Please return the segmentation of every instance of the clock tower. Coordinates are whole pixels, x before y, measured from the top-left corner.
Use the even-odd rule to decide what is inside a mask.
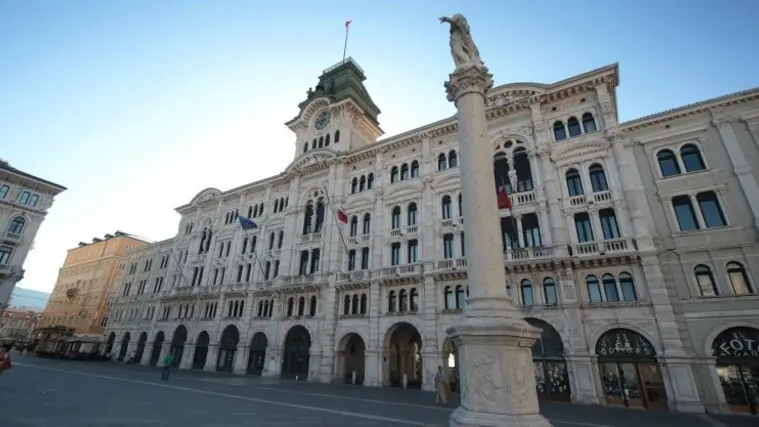
[[[285,124],[296,134],[295,159],[308,154],[315,150],[328,150],[337,153],[358,149],[374,143],[384,133],[380,127],[377,119],[380,111],[371,98],[363,83],[366,78],[362,69],[351,57],[324,70],[316,87],[307,91],[307,99],[299,104],[299,114]]]

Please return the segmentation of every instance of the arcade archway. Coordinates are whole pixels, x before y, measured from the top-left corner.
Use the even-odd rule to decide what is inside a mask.
[[[121,343],[121,345],[118,357],[118,361],[120,361],[124,360],[128,350],[128,345],[130,341],[131,337],[129,332],[126,332],[123,337]]]
[[[198,336],[195,347],[195,351],[193,356],[193,360],[192,369],[199,370],[203,370],[205,366],[207,358],[210,340],[209,334],[203,330]]]
[[[408,388],[421,388],[423,380],[422,339],[420,334],[416,328],[412,325],[404,322],[395,325],[388,331],[389,339],[386,352],[387,358],[386,364],[387,380],[392,387],[402,387],[405,376]]]
[[[233,325],[229,325],[224,330],[221,337],[217,361],[217,371],[222,372],[232,372],[234,367],[234,361],[236,352],[240,337],[238,328]]]
[[[525,318],[527,323],[542,330],[541,336],[534,344],[532,350],[536,385],[538,397],[542,399],[570,402],[570,388],[563,342],[558,332],[551,325],[544,321],[532,318]]]
[[[113,332],[111,332],[108,337],[105,352],[106,355],[110,355],[110,354],[113,350],[114,342],[115,344],[116,334]]]
[[[641,407],[651,409],[666,409],[666,393],[654,347],[646,338],[634,331],[619,328],[610,330],[601,335],[596,344],[595,349],[598,359],[605,396],[607,404],[631,407]]]
[[[173,361],[172,366],[176,368],[180,366],[187,338],[187,328],[183,325],[179,325],[175,330],[172,338],[170,351],[173,356]]]
[[[338,347],[338,358],[337,356],[338,367],[337,371],[345,384],[354,384],[354,371],[355,373],[355,384],[359,385],[363,384],[365,376],[365,351],[366,347],[363,339],[357,333],[347,333],[341,340]]]
[[[153,344],[151,353],[151,357],[149,362],[150,366],[157,366],[165,339],[164,333],[160,330],[156,335]]]
[[[147,338],[147,334],[146,332],[142,332],[138,340],[138,345],[135,354],[135,358],[134,362],[139,364],[143,358],[144,352],[146,346]]]
[[[266,352],[268,345],[268,340],[265,334],[260,331],[253,336],[251,344],[247,370],[248,374],[260,376],[262,374],[265,364]]]
[[[304,326],[296,325],[289,330],[286,336],[282,359],[281,377],[286,378],[293,378],[303,380],[307,379],[309,372],[311,338],[309,333]]]
[[[460,383],[459,360],[458,348],[454,342],[447,338],[445,339],[443,346],[443,351],[442,356],[444,363],[444,373],[446,381],[450,388],[450,391],[456,393],[460,392]]]
[[[738,413],[750,413],[755,415],[759,414],[759,329],[748,327],[737,327],[724,330],[714,340],[712,344],[713,354],[716,358],[716,368],[726,400],[732,411]]]

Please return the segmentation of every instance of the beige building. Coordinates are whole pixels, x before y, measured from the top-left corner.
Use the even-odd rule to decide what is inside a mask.
[[[109,294],[117,280],[123,272],[127,251],[145,245],[147,241],[125,233],[118,231],[113,234],[106,234],[104,238],[93,238],[91,243],[80,242],[78,247],[69,250],[63,265],[60,269],[58,278],[40,323],[40,327],[62,326],[74,329],[76,334],[102,334],[110,313]]]
[[[26,341],[31,341],[33,337],[33,333],[41,317],[41,311],[37,309],[28,307],[15,307],[11,308],[6,308],[0,317],[0,342],[7,341],[21,342]]]
[[[11,167],[8,162],[0,159],[0,316],[7,306],[12,292],[16,284],[23,279],[24,273],[23,266],[26,258],[33,245],[35,237],[56,196],[67,188]]]
[[[513,83],[492,88],[486,102],[496,184],[509,193],[512,207],[501,209],[504,287],[531,323],[544,331],[532,351],[539,397],[585,403],[693,412],[757,412],[756,399],[748,397],[759,380],[759,247],[757,243],[759,159],[759,88],[622,123],[617,118],[618,65],[611,65],[554,83]],[[225,191],[208,187],[176,211],[182,215],[174,238],[132,251],[106,333],[114,353],[121,357],[134,349],[141,363],[154,365],[169,351],[179,367],[325,382],[342,381],[372,386],[409,386],[431,390],[434,370],[441,364],[456,388],[457,352],[444,331],[460,321],[467,299],[468,277],[455,116],[380,140],[379,111],[363,84],[364,71],[351,59],[323,71],[318,84],[298,106],[298,115],[287,122],[296,145],[293,161],[278,175]],[[141,266],[168,259],[168,267],[146,271]],[[257,226],[242,230],[240,217],[250,218]],[[345,211],[345,224],[338,220],[338,209]]]

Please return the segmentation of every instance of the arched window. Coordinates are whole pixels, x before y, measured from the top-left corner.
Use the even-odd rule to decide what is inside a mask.
[[[415,178],[419,177],[420,173],[420,169],[419,162],[415,160],[411,162],[411,168],[410,172],[411,178]]]
[[[292,297],[290,297],[287,302],[287,316],[291,316],[293,315],[294,303],[294,298]]]
[[[710,268],[705,265],[697,265],[694,269],[694,273],[697,285],[701,296],[709,297],[716,296],[719,294]]]
[[[619,283],[622,294],[623,301],[637,301],[637,294],[634,283],[633,278],[631,274],[627,272],[623,272],[619,274]]]
[[[459,217],[463,217],[463,202],[462,193],[459,193],[457,199],[458,197],[458,213]]]
[[[364,191],[366,186],[366,177],[362,175],[359,180],[359,192]]]
[[[566,173],[566,180],[569,196],[571,197],[583,195],[584,193],[582,182],[580,175],[577,169],[571,168]]]
[[[281,249],[283,244],[284,232],[283,230],[280,230],[278,234],[278,238],[277,247],[279,249]]]
[[[397,182],[398,180],[399,171],[397,166],[393,166],[391,169],[391,173],[390,182],[393,183]]]
[[[349,232],[350,237],[355,237],[357,234],[358,218],[354,215],[351,219],[350,225]]]
[[[607,273],[602,276],[602,283],[606,301],[609,302],[615,302],[619,301],[619,297],[616,280],[613,275]]]
[[[692,172],[704,170],[706,169],[703,159],[699,150],[695,145],[691,144],[687,144],[681,147],[680,152],[684,168],[685,168],[686,172]]]
[[[592,190],[596,192],[608,191],[608,185],[607,181],[603,167],[600,164],[596,163],[589,167],[589,175],[591,182]]]
[[[306,153],[307,152],[309,147],[309,143],[306,141],[303,145],[303,153]]]
[[[463,286],[461,285],[456,285],[455,290],[455,308],[458,309],[464,309],[466,302],[465,291]]]
[[[325,146],[329,146],[330,144],[330,134],[327,134],[325,137]]]
[[[358,188],[358,179],[355,177],[354,177],[351,182],[351,193],[356,193]]]
[[[359,312],[359,297],[356,293],[352,297],[352,301],[351,314],[358,314]]]
[[[523,279],[520,285],[520,289],[523,305],[528,306],[534,306],[534,294],[533,287],[531,283],[528,279]]]
[[[273,212],[276,213],[279,211],[279,201],[278,199],[274,201]]]
[[[409,204],[407,214],[407,226],[411,226],[416,225],[417,221],[417,207],[416,203],[413,202]]]
[[[391,220],[391,229],[399,229],[401,226],[401,208],[397,206],[396,206],[392,209]]]
[[[312,230],[312,225],[314,210],[313,202],[309,201],[306,206],[304,215],[303,230],[303,235],[311,234]]]
[[[247,249],[248,242],[248,238],[244,236],[242,244],[242,248],[241,253],[246,253]]]
[[[363,218],[363,229],[362,231],[364,235],[366,235],[370,234],[371,226],[371,216],[369,213],[365,213],[364,217]]]
[[[275,233],[273,232],[271,232],[269,236],[269,250],[272,250],[274,246],[275,240]]]
[[[298,316],[300,316],[304,315],[305,309],[305,305],[306,301],[304,297],[302,296],[300,296],[298,302]]]
[[[556,305],[558,302],[558,297],[555,283],[553,279],[547,276],[543,281],[544,299],[546,305]]]
[[[316,315],[317,307],[317,297],[315,296],[311,296],[310,301],[309,312],[309,316],[313,316],[312,317]],[[326,137],[329,138],[329,136]]]
[[[566,130],[564,125],[562,121],[556,121],[553,125],[554,136],[556,141],[560,141],[564,139],[566,139]]]
[[[20,216],[16,216],[18,217],[14,217],[9,226],[8,231],[9,233],[18,234],[22,234],[25,224],[25,219]]]
[[[441,171],[447,169],[447,159],[445,153],[440,153],[438,156],[438,170]]]
[[[448,155],[448,167],[450,168],[454,168],[458,166],[458,161],[457,154],[455,150],[451,150]]]
[[[349,315],[350,313],[351,303],[351,299],[349,295],[345,295],[344,297],[343,308],[343,314],[345,315]]]
[[[334,142],[337,143],[340,141],[340,131],[338,130],[336,130],[334,135]]]
[[[360,314],[366,314],[367,312],[367,296],[366,294],[362,294],[361,296],[360,303]]]
[[[451,199],[449,195],[445,195],[442,200],[442,218],[445,219],[450,219],[451,217]]]
[[[367,179],[367,189],[373,189],[374,175],[373,173],[369,173]]]
[[[317,233],[321,231],[324,221],[325,211],[325,204],[323,198],[318,198],[316,205],[316,219],[313,231]]]
[[[253,207],[251,206],[250,205],[248,209],[247,216],[248,218],[252,218],[253,216]]]
[[[567,121],[567,125],[569,133],[569,137],[575,137],[580,135],[581,133],[581,129],[580,125],[578,121],[575,117],[570,117]]]
[[[681,173],[680,167],[677,161],[676,157],[672,151],[668,149],[662,149],[657,154],[657,161],[659,165],[660,170],[663,177],[667,177],[677,175]]]
[[[316,149],[317,147],[317,140],[315,137],[312,142],[312,149]]]
[[[405,163],[401,165],[400,172],[400,180],[403,181],[408,179],[409,177],[409,168],[408,164]]]
[[[582,115],[582,123],[583,129],[585,133],[596,132],[597,128],[594,118],[592,114],[588,112],[587,112]]]
[[[586,279],[586,283],[588,291],[589,299],[591,303],[599,303],[603,301],[602,296],[601,290],[598,278],[594,275],[589,275]]]
[[[450,286],[445,286],[444,289],[444,308],[447,309],[455,309],[456,307],[454,298],[454,294]]]
[[[388,295],[388,312],[395,312],[396,308],[397,300],[395,291],[390,291]]]
[[[726,266],[728,278],[732,286],[735,295],[746,295],[753,294],[754,291],[746,273],[745,269],[739,262],[728,262]]]
[[[321,148],[324,146],[324,138],[323,136],[319,138],[318,147]]]
[[[401,312],[406,312],[407,310],[407,302],[408,295],[406,290],[402,288],[399,292],[398,303],[398,311]]]
[[[416,288],[412,288],[410,292],[409,303],[409,305],[410,311],[414,312],[418,311],[418,291]]]

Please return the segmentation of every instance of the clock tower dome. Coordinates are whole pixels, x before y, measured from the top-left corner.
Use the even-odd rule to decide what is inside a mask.
[[[286,124],[296,135],[295,159],[316,150],[330,150],[336,153],[354,150],[374,143],[384,133],[380,127],[377,119],[380,111],[371,98],[363,83],[366,78],[362,69],[351,57],[324,70],[316,87],[308,90],[306,100],[300,103],[298,115]]]

